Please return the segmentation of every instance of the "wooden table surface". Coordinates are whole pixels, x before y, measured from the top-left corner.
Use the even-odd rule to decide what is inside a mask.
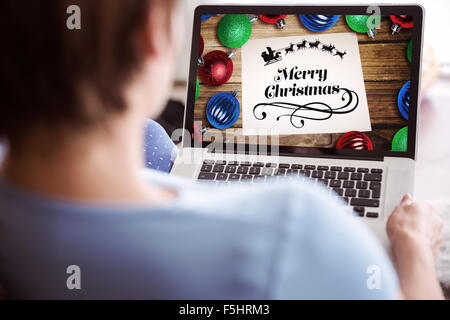
[[[373,132],[366,133],[374,144],[374,150],[390,150],[393,136],[401,128],[407,125],[407,121],[402,118],[397,106],[397,99],[398,93],[406,81],[410,80],[410,65],[406,55],[407,46],[413,32],[403,29],[399,34],[392,35],[390,30],[391,22],[388,17],[383,17],[380,30],[378,28],[376,39],[371,39],[365,34],[357,34],[368,102]],[[242,94],[241,73],[241,48],[237,48],[233,61],[234,66],[233,75],[227,83],[219,87],[208,86],[198,77],[200,85],[200,94],[195,106],[194,121],[201,121],[203,126],[210,127],[206,117],[206,104],[214,94],[221,92],[230,92],[236,89]],[[275,37],[309,35],[318,34],[304,27],[297,15],[287,15],[284,30],[278,29],[276,25],[264,23],[260,20],[253,24],[252,39]],[[315,134],[313,135],[298,135],[280,136],[280,145],[326,147],[334,147],[335,143],[342,134]],[[205,44],[204,55],[213,50],[229,51],[219,41],[217,35],[217,26],[222,16],[214,16],[202,22],[201,33]],[[345,17],[341,16],[333,27],[320,33],[334,33],[353,32],[346,24]],[[247,141],[247,137],[242,137],[242,119],[241,116],[234,126],[227,130],[227,134],[231,134]],[[210,128],[204,138],[207,140],[210,133],[213,137],[221,131]],[[238,99],[242,107],[241,95],[238,95]]]

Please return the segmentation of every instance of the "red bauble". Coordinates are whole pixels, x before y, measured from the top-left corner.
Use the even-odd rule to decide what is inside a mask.
[[[390,15],[390,18],[394,24],[396,23],[400,25],[403,28],[412,28],[413,26],[413,18],[412,16],[402,15],[397,15],[399,16],[394,15]]]
[[[259,18],[263,21],[267,23],[275,24],[276,23],[279,28],[283,29],[285,25],[285,19],[287,15],[285,14],[280,14],[278,15],[258,15]]]
[[[202,36],[200,35],[199,51],[199,56],[198,54],[199,58],[203,53],[204,47],[204,40]]]
[[[232,61],[225,52],[219,50],[215,50],[210,52],[203,57],[203,64],[199,68],[199,73],[201,78],[207,85],[214,86],[218,86],[223,84],[227,82],[230,78],[232,74],[233,70],[233,63]]]
[[[259,18],[263,21],[267,23],[277,23],[278,20],[286,18],[287,15],[285,14],[282,14],[278,15],[258,15]]]
[[[373,150],[373,146],[368,136],[361,132],[357,131],[352,131],[344,134],[340,138],[337,143],[336,148],[341,149],[366,150]]]

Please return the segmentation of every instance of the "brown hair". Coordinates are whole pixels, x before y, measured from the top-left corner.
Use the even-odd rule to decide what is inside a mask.
[[[3,0],[2,19],[9,29],[2,40],[5,45],[0,58],[1,80],[0,137],[6,137],[10,142],[26,136],[30,129],[43,128],[50,130],[67,127],[81,128],[103,120],[112,113],[123,112],[126,108],[123,90],[133,74],[141,66],[143,59],[133,42],[136,34],[145,22],[152,4],[157,1],[167,7],[168,17],[175,1],[159,0],[31,0],[24,1]],[[69,30],[66,25],[66,21],[70,14],[66,13],[67,7],[73,4],[79,5],[81,12],[81,30]],[[88,95],[93,97],[98,103],[84,106],[83,95],[86,87],[90,89]]]

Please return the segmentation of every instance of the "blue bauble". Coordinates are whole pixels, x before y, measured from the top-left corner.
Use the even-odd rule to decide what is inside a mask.
[[[410,94],[410,80],[403,85],[398,95],[398,107],[400,112],[405,119],[408,120],[409,116],[409,112]]]
[[[307,15],[299,15],[300,18],[304,26],[312,31],[321,32],[319,31],[324,31],[332,27],[337,21],[339,17],[339,15],[330,15],[314,14],[311,14]]]
[[[212,18],[212,14],[202,14],[201,17],[201,21],[204,21],[210,18],[211,16]]]
[[[209,101],[206,108],[206,112],[207,118],[211,125],[218,129],[225,129],[229,128],[235,124],[239,117],[240,113],[240,106],[239,102],[236,97],[236,93],[223,92],[214,95]]]

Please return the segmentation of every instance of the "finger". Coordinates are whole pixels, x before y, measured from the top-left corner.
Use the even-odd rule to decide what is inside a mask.
[[[408,205],[412,203],[413,202],[412,197],[410,194],[405,194],[402,199],[400,203],[400,205]]]

